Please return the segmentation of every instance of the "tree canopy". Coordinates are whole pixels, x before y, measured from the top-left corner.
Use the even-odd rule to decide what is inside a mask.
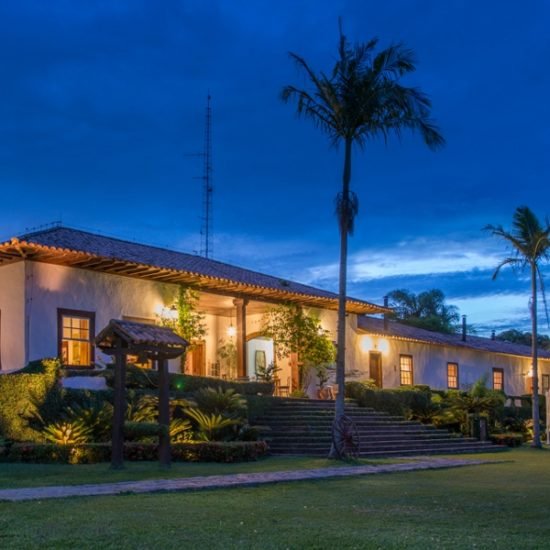
[[[532,342],[532,332],[525,332],[515,329],[510,329],[496,334],[495,339],[503,341],[531,346]],[[550,336],[538,334],[537,339],[537,343],[539,347],[546,350],[550,350]]]
[[[394,309],[394,313],[392,317],[402,323],[429,330],[445,333],[453,333],[457,331],[459,324],[460,317],[457,306],[446,304],[444,293],[438,289],[433,289],[416,294],[404,289],[399,289],[393,291],[388,294],[389,306]]]

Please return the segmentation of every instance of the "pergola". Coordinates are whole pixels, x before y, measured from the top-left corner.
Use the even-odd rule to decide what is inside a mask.
[[[162,466],[169,466],[171,459],[169,427],[170,422],[168,360],[178,357],[183,354],[188,346],[188,342],[176,334],[170,329],[158,326],[121,320],[111,320],[96,338],[96,344],[105,354],[115,356],[114,405],[112,440],[112,458],[111,463],[113,468],[123,468],[124,423],[126,387],[125,383],[127,355],[137,355],[146,357],[156,362],[159,375],[159,459]]]

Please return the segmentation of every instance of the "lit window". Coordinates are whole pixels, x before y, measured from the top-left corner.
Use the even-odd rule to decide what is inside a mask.
[[[59,354],[63,364],[67,366],[84,367],[92,366],[93,358],[93,354],[94,320],[95,316],[94,313],[58,309],[59,335]]]
[[[447,385],[449,389],[459,389],[458,372],[458,363],[447,363]]]
[[[400,355],[400,384],[404,386],[411,386],[413,383],[413,360],[412,356],[408,355]]]
[[[492,374],[493,376],[493,389],[496,390],[504,391],[504,373],[503,369],[499,368],[493,368]]]
[[[550,390],[550,375],[548,374],[543,374],[542,377],[542,390],[544,394]]]

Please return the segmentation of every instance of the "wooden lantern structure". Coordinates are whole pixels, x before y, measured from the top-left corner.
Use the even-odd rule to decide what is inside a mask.
[[[189,345],[187,341],[176,334],[169,328],[122,320],[111,320],[96,338],[96,344],[102,352],[115,357],[114,406],[112,437],[112,458],[111,463],[113,468],[123,468],[124,424],[126,388],[125,384],[127,355],[138,355],[156,362],[159,375],[159,459],[162,466],[170,466],[171,458],[169,428],[170,422],[169,393],[168,360],[181,356]]]

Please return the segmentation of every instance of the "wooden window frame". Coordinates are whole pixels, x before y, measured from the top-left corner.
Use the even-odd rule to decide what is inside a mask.
[[[459,389],[460,385],[459,380],[459,364],[456,362],[447,362],[447,385],[448,389],[452,389],[455,390]],[[450,379],[451,377],[449,371],[449,367],[452,366],[456,367],[456,376],[454,376],[456,379],[456,385],[454,385],[454,386],[450,384]]]
[[[494,390],[498,391],[502,391],[504,392],[505,385],[504,370],[503,368],[493,368],[492,371],[492,386]],[[496,388],[495,385],[495,374],[500,372],[501,376],[501,388]]]
[[[414,365],[413,356],[408,354],[399,354],[399,366],[400,386],[408,387],[412,387],[414,384]],[[409,371],[403,371],[402,368],[402,362],[401,362],[403,358],[410,358],[410,384],[406,383],[403,383],[403,373],[406,372],[409,374]]]
[[[93,368],[95,359],[95,312],[91,311],[57,308],[58,334],[58,356],[61,361],[62,357],[63,325],[63,317],[75,317],[89,319],[89,326],[90,360],[90,365],[63,365],[70,368]]]

